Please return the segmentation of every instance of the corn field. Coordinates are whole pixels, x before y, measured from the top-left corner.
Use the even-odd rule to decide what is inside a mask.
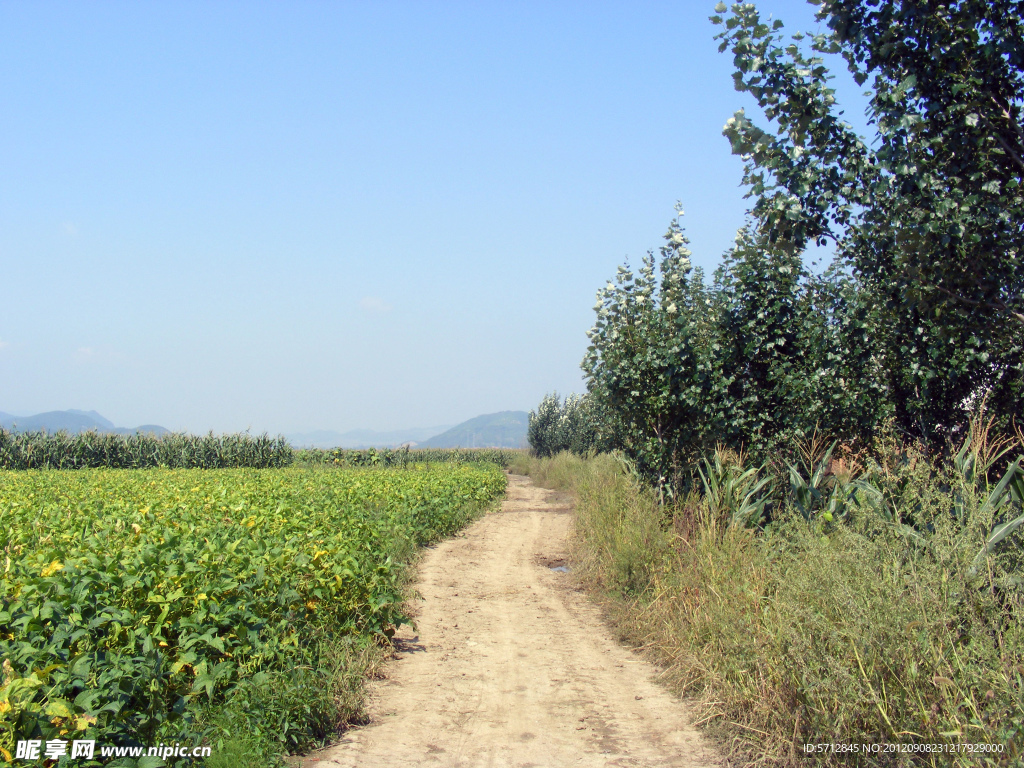
[[[293,450],[283,437],[253,436],[245,433],[221,435],[198,435],[174,433],[158,437],[150,434],[117,435],[88,432],[72,435],[65,433],[27,432],[15,433],[0,429],[0,469],[18,470],[33,469],[77,469],[100,468],[140,469],[160,467],[178,469],[196,468],[207,469],[230,468],[280,468],[293,463]]]

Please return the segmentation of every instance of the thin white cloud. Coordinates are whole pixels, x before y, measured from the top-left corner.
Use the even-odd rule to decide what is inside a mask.
[[[378,297],[370,296],[362,298],[359,303],[360,308],[371,313],[386,313],[393,309],[392,305],[388,304]]]
[[[65,233],[73,237],[78,235],[79,233],[78,227],[72,222],[66,221],[61,223],[61,227]]]
[[[95,346],[83,346],[76,349],[72,356],[74,362],[80,364],[109,364],[122,362],[126,360],[125,354],[108,344],[100,344]]]
[[[2,339],[0,339],[0,350],[4,349],[10,346],[10,342],[5,341]]]

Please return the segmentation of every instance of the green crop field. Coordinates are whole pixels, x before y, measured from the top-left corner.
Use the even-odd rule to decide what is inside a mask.
[[[190,739],[195,743],[229,733],[221,712],[242,711],[246,729],[256,732],[262,727],[286,748],[301,748],[330,726],[331,712],[310,710],[311,689],[324,682],[316,674],[342,643],[354,648],[390,634],[402,622],[403,568],[419,545],[453,532],[503,493],[506,479],[497,465],[411,465],[404,469],[345,468],[84,470],[0,472],[0,756],[9,760],[17,739],[85,738],[126,745]],[[252,698],[275,678],[279,683],[269,700]]]

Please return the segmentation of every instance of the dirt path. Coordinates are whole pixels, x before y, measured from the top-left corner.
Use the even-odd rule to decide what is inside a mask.
[[[534,487],[528,478],[512,475],[502,509],[479,520],[457,538],[443,542],[425,554],[421,564],[416,632],[405,627],[397,636],[399,652],[370,692],[370,724],[347,732],[342,742],[312,756],[306,765],[317,768],[374,768],[397,765],[557,767],[596,766],[723,766],[711,745],[689,726],[686,707],[651,681],[655,669],[615,641],[595,608],[572,587],[570,575],[550,569],[563,559],[571,509],[552,492]]]

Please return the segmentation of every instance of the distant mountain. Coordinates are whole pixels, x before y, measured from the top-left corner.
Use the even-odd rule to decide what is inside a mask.
[[[51,433],[62,431],[72,434],[90,431],[95,431],[100,433],[131,434],[138,432],[160,435],[166,434],[170,431],[160,425],[145,425],[134,428],[118,428],[110,421],[95,411],[72,410],[54,411],[22,417],[17,417],[0,412],[0,427],[13,431],[24,432],[45,431]]]
[[[98,424],[110,430],[113,430],[117,429],[113,423],[94,410],[89,411],[85,411],[73,409],[69,409],[67,413],[85,416],[93,419]]]
[[[424,448],[477,448],[481,447],[512,448],[526,447],[527,441],[528,413],[521,411],[505,411],[497,413],[478,416],[424,441],[417,446]]]
[[[451,428],[449,425],[440,426],[380,432],[364,429],[354,430],[343,433],[327,430],[319,430],[310,432],[285,434],[286,439],[294,448],[344,448],[349,449],[374,447],[379,448],[395,447],[408,443],[416,443]]]
[[[44,430],[50,432],[65,431],[73,434],[93,429],[107,431],[104,427],[92,417],[83,412],[63,411],[53,411],[20,418],[12,419],[10,424],[2,425],[8,428],[14,427],[18,431],[37,431]]]

